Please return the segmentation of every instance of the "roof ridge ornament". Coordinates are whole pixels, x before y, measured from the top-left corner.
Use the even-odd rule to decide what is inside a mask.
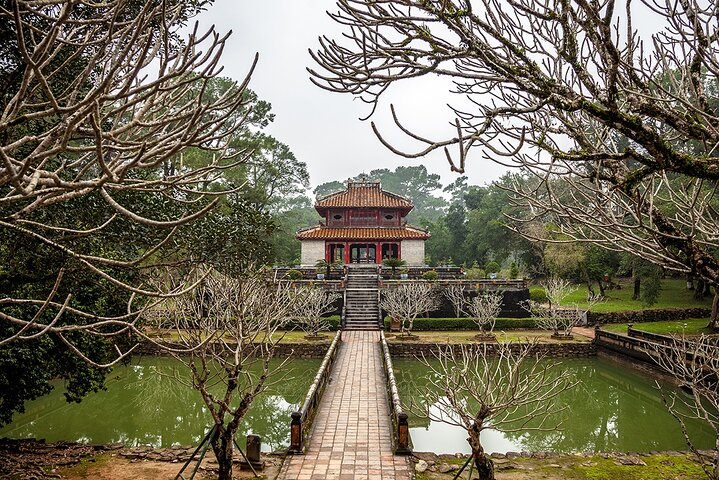
[[[348,189],[351,188],[360,188],[364,187],[377,188],[381,189],[380,182],[379,180],[373,179],[366,173],[362,173],[357,176],[355,180],[351,179],[352,178],[348,179],[347,184]]]

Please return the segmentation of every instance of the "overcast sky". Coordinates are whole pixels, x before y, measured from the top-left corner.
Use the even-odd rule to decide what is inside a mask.
[[[333,2],[326,0],[267,0],[253,1],[217,0],[199,19],[202,26],[215,25],[219,32],[233,31],[223,54],[224,75],[240,80],[244,78],[255,52],[259,52],[260,60],[249,86],[263,99],[271,102],[276,119],[266,131],[288,145],[299,159],[308,165],[312,187],[331,180],[341,180],[377,168],[424,164],[430,172],[441,174],[444,186],[453,181],[458,175],[451,173],[442,153],[419,160],[410,160],[393,155],[375,138],[368,121],[363,122],[358,119],[369,112],[368,106],[348,95],[327,92],[311,84],[306,67],[314,67],[307,48],[317,49],[319,35],[337,36],[340,28],[324,13],[328,9],[335,9]],[[447,85],[436,79],[427,78],[396,85],[373,118],[383,133],[399,145],[411,146],[393,126],[389,114],[389,102],[395,104],[399,117],[422,134],[437,139],[450,135]],[[482,185],[499,178],[504,168],[478,158],[466,167],[470,183]]]

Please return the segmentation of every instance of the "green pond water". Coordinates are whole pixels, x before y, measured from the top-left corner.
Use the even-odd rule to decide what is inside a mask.
[[[594,452],[620,451],[647,452],[654,450],[686,450],[687,446],[677,421],[667,412],[655,381],[637,372],[607,360],[594,359],[570,359],[562,362],[561,370],[575,375],[580,383],[557,398],[558,405],[566,405],[567,409],[551,418],[549,424],[561,424],[560,430],[550,432],[528,431],[517,433],[505,433],[489,430],[482,433],[482,443],[489,453],[515,451]],[[437,453],[469,453],[465,430],[460,428],[410,415],[410,432],[415,451],[433,451]],[[415,360],[397,359],[393,361],[401,399],[421,398],[421,390],[426,387],[427,367]],[[714,443],[714,432],[705,424],[698,421],[688,421],[687,426],[694,443],[700,448],[711,448]],[[671,385],[660,382],[667,391],[677,392]]]
[[[208,413],[198,393],[164,374],[183,373],[183,367],[170,358],[151,357],[135,359],[129,366],[116,368],[108,378],[106,391],[89,395],[80,403],[68,404],[63,397],[61,384],[49,395],[28,403],[25,413],[16,415],[12,423],[0,429],[0,437],[21,438],[44,438],[48,441],[73,441],[166,447],[174,444],[191,445],[199,443],[210,421]],[[558,398],[568,408],[552,421],[562,423],[560,431],[509,433],[486,431],[482,441],[489,453],[526,450],[566,452],[585,451],[624,451],[685,450],[686,446],[676,420],[667,413],[654,381],[632,370],[602,359],[570,359],[562,362],[562,368],[579,379],[581,383]],[[264,451],[288,446],[290,415],[302,402],[320,364],[320,360],[293,360],[286,366],[285,377],[254,401],[238,434],[238,441],[250,432],[262,436]],[[412,441],[416,450],[442,453],[469,452],[463,429],[410,416]],[[394,364],[402,399],[417,398],[426,381],[427,368],[415,360],[395,359]],[[689,422],[688,427],[697,445],[707,449],[713,445],[713,432],[703,423]]]
[[[212,420],[198,392],[167,376],[176,372],[186,378],[186,372],[180,363],[170,358],[158,357],[137,358],[129,365],[115,368],[106,381],[107,390],[88,395],[79,403],[68,404],[65,400],[61,383],[48,395],[26,404],[26,413],[14,415],[13,422],[0,429],[0,437],[19,438],[43,438],[50,442],[59,441],[76,441],[92,443],[122,443],[129,446],[142,445],[165,447],[175,444],[194,445],[200,442]],[[268,451],[289,445],[290,414],[297,409],[303,400],[320,364],[320,360],[292,360],[283,368],[282,378],[254,401],[238,433],[238,442],[247,434],[253,433],[262,436],[263,450]],[[276,368],[280,362],[273,363]]]

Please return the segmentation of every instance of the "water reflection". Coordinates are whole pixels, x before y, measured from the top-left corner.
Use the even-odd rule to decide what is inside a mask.
[[[563,393],[556,401],[567,409],[553,416],[550,423],[561,423],[561,430],[548,432],[534,431],[507,433],[492,431],[483,431],[482,440],[488,452],[535,451],[573,452],[582,451],[629,451],[646,452],[654,450],[685,450],[686,446],[677,422],[666,410],[654,381],[608,361],[600,359],[573,359],[562,362],[563,372],[575,375],[580,382],[577,386]],[[416,450],[441,453],[470,452],[462,429],[411,416],[410,421],[412,439]],[[421,389],[427,385],[426,376],[429,370],[418,361],[396,359],[394,363],[401,398],[419,398]],[[687,425],[696,445],[701,448],[710,448],[713,444],[714,434],[707,424],[689,420]],[[663,384],[663,388],[675,389]]]
[[[89,395],[79,404],[67,404],[59,387],[49,395],[28,403],[25,413],[14,417],[13,422],[0,430],[0,437],[21,438],[44,438],[48,441],[81,441],[91,443],[122,443],[126,445],[151,445],[157,447],[166,447],[174,444],[191,445],[198,444],[211,420],[200,395],[171,376],[176,374],[185,379],[186,374],[181,365],[170,358],[140,358],[128,366],[115,368],[107,382],[107,391]],[[290,414],[301,404],[319,366],[320,360],[293,360],[287,364],[283,380],[276,383],[254,401],[238,433],[238,440],[250,432],[262,436],[263,450],[272,450],[288,445]]]

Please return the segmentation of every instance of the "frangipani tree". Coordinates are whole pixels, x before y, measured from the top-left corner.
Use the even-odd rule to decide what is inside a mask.
[[[269,367],[276,345],[282,339],[277,331],[284,326],[296,307],[297,298],[288,284],[270,282],[267,276],[250,271],[240,278],[231,278],[210,270],[206,273],[198,288],[178,298],[174,319],[173,339],[167,342],[173,347],[179,345],[190,352],[172,354],[190,373],[189,386],[199,392],[205,404],[215,431],[209,440],[218,463],[220,480],[232,479],[232,471],[235,435],[253,400],[271,384],[272,378],[285,363],[273,370]],[[178,380],[183,381],[183,377],[178,375]]]
[[[566,306],[561,305],[565,298],[577,290],[569,281],[558,277],[553,277],[543,282],[548,302],[546,306],[538,302],[530,300],[524,303],[523,307],[529,312],[538,327],[553,332],[553,337],[563,339],[571,339],[573,328],[581,324],[585,319],[588,312],[598,301],[597,297],[588,298],[588,306],[584,309],[576,305]]]
[[[31,263],[42,259],[50,281],[45,291],[31,292],[12,283],[0,299],[0,346],[49,334],[85,361],[97,367],[107,367],[127,356],[132,347],[116,341],[109,357],[98,361],[79,345],[85,337],[126,339],[128,332],[142,335],[137,323],[144,309],[160,300],[181,294],[194,286],[183,282],[159,289],[149,287],[145,273],[154,265],[190,265],[193,259],[172,257],[167,253],[182,228],[208,214],[226,194],[240,187],[217,183],[226,169],[243,161],[249,153],[228,144],[235,133],[250,126],[253,99],[246,88],[256,60],[248,68],[248,75],[239,82],[230,81],[222,95],[209,95],[221,71],[220,58],[228,36],[212,29],[187,28],[186,21],[202,9],[198,2],[113,0],[104,2],[57,0],[41,1],[17,0],[0,5],[2,57],[0,64],[0,237],[6,245],[15,240],[2,255],[13,253]],[[126,307],[118,313],[105,315],[78,300],[84,292],[66,288],[77,275],[87,276],[87,285],[125,293]],[[194,167],[182,162],[182,153],[204,151],[207,161]],[[121,237],[123,246],[114,248]]]
[[[392,317],[399,319],[401,322],[401,330],[404,335],[410,336],[413,328],[414,320],[421,314],[435,310],[438,306],[437,296],[432,285],[424,282],[410,282],[404,283],[397,287],[384,289],[381,294],[380,308],[385,311]]]
[[[719,385],[716,380],[719,376],[719,343],[715,337],[702,334],[694,339],[681,336],[675,337],[667,344],[654,344],[654,357],[659,366],[675,378],[689,395],[669,395],[663,391],[663,399],[667,408],[679,423],[687,444],[699,462],[707,478],[714,480],[719,479],[719,413]],[[715,431],[715,441],[714,448],[710,453],[700,452],[685,425],[686,419],[697,419],[708,424]]]
[[[329,91],[353,95],[369,104],[367,119],[384,106],[381,100],[394,88],[424,75],[446,79],[446,90],[455,97],[440,124],[451,126],[448,130],[423,127],[391,105],[389,109],[396,128],[410,142],[393,142],[373,121],[372,128],[381,143],[398,156],[415,159],[438,153],[459,174],[484,159],[519,168],[530,180],[510,187],[514,201],[528,208],[516,220],[527,224],[545,218],[557,226],[555,232],[568,238],[635,255],[661,267],[702,278],[715,288],[715,304],[719,309],[719,272],[716,183],[719,178],[719,41],[716,2],[700,0],[583,1],[487,0],[337,0],[337,10],[330,14],[343,30],[336,38],[322,37],[312,54],[316,67],[310,70],[315,84]],[[719,327],[719,315],[713,315],[712,327]]]
[[[478,326],[479,330],[478,339],[486,340],[495,338],[493,332],[496,321],[501,311],[503,303],[503,294],[500,292],[479,292],[478,295],[469,300],[467,308],[470,313],[472,318]]]
[[[469,434],[467,439],[472,452],[471,461],[481,480],[494,480],[494,464],[485,451],[480,436],[484,430],[496,430],[506,432],[529,430],[554,430],[559,426],[546,424],[547,416],[561,411],[564,407],[555,407],[554,400],[562,392],[574,384],[574,380],[561,373],[558,364],[543,360],[542,355],[534,353],[537,345],[536,341],[522,344],[500,343],[437,347],[435,358],[422,360],[430,370],[428,377],[429,384],[420,396],[421,401],[411,401],[409,406],[410,412],[437,421],[462,428]]]
[[[466,287],[462,284],[449,284],[442,290],[442,294],[449,300],[453,307],[456,319],[464,316],[469,316],[467,309],[467,297],[468,293]]]
[[[320,287],[299,287],[293,293],[296,297],[296,304],[294,310],[293,318],[297,319],[299,326],[306,334],[306,338],[313,339],[321,338],[320,332],[329,330],[329,323],[327,319],[323,317],[335,309],[335,303],[341,296],[337,293],[328,291]]]

